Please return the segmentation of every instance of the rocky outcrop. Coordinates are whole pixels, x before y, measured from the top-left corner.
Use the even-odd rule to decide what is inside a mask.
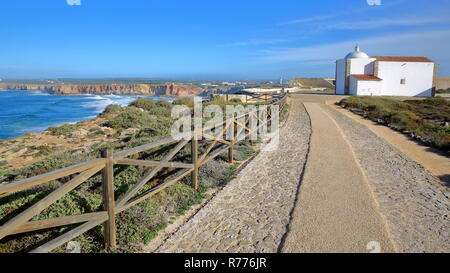
[[[203,89],[195,86],[169,83],[163,84],[125,84],[121,83],[107,84],[85,85],[63,84],[52,84],[48,85],[36,84],[26,84],[4,83],[0,83],[0,90],[41,90],[53,94],[63,95],[66,94],[114,94],[118,95],[131,94],[156,95],[173,96],[186,96],[197,95],[204,91]]]

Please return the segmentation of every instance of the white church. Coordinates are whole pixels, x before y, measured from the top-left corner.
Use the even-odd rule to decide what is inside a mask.
[[[434,76],[437,69],[437,65],[429,59],[424,57],[369,56],[363,52],[356,46],[355,51],[351,52],[344,59],[336,60],[336,94],[347,95],[382,96],[408,96],[429,97],[434,96]]]

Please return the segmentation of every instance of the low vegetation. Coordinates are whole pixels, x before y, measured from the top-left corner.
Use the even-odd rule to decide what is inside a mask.
[[[117,115],[107,121],[104,125],[111,128],[118,130],[122,130],[130,128],[142,127],[150,125],[155,119],[147,112],[139,108],[133,107],[135,106],[131,106],[124,109]]]
[[[408,134],[412,137],[420,140],[428,145],[442,150],[448,152],[450,151],[450,129],[449,125],[450,119],[450,102],[443,98],[432,98],[400,101],[386,98],[362,97],[350,97],[340,101],[339,105],[367,118],[395,129]]]
[[[137,100],[133,101],[130,105],[144,110],[149,114],[159,116],[170,117],[171,113],[172,104],[166,101],[161,101],[155,102],[152,100],[148,98],[138,98]]]
[[[141,248],[142,244],[147,244],[163,229],[175,219],[178,215],[182,215],[194,205],[199,203],[206,197],[208,189],[220,187],[226,184],[233,176],[239,165],[239,161],[244,161],[256,153],[255,149],[247,140],[236,145],[235,156],[237,163],[232,164],[226,163],[226,155],[220,156],[204,165],[199,169],[200,191],[194,191],[189,176],[133,207],[117,215],[117,238],[120,249],[110,250],[116,252],[132,252]],[[91,159],[100,157],[100,151],[106,147],[121,150],[148,143],[169,135],[173,121],[170,117],[171,104],[164,101],[156,102],[140,98],[127,107],[110,104],[100,116],[102,123],[97,125],[113,128],[113,133],[104,141],[93,144],[85,149],[68,150],[58,154],[50,154],[43,159],[30,165],[0,173],[0,185],[45,173]],[[62,216],[98,211],[102,205],[101,173],[98,173],[52,205],[32,220],[39,220]],[[27,190],[0,197],[0,225],[35,203],[56,188],[70,180],[69,176]],[[20,252],[27,251],[63,233],[73,226],[71,226],[8,236],[0,241],[0,252]],[[130,188],[148,169],[143,167],[115,165],[115,197],[119,196]],[[105,252],[103,245],[103,227],[100,225],[74,239],[81,244],[82,252]],[[139,154],[139,159],[159,160],[173,148],[173,144],[156,150],[149,151]],[[78,129],[77,125],[64,125],[48,129],[54,135],[69,135]],[[190,146],[186,145],[173,160],[177,161],[190,162]],[[193,106],[192,99],[183,98],[175,101],[173,104]],[[162,181],[155,179],[147,184],[141,192],[148,190]],[[170,176],[174,170],[166,169],[159,173],[159,177]],[[104,135],[103,131],[94,126],[89,134]],[[205,151],[209,141],[200,145],[199,152]],[[38,148],[46,153],[52,152],[46,146]],[[66,252],[65,246],[55,249],[55,252]],[[8,164],[1,161],[0,167]]]
[[[192,108],[194,107],[194,103],[193,99],[189,98],[180,98],[176,100],[173,103],[173,105],[184,105],[190,107],[188,108]]]
[[[436,90],[436,93],[439,94],[446,94],[450,93],[450,88],[446,89],[442,89]]]
[[[60,126],[54,127],[50,127],[46,130],[52,135],[57,136],[70,136],[73,132],[77,130],[79,128],[75,125],[69,124],[65,124]]]
[[[123,109],[120,105],[114,104],[110,104],[112,105],[108,105],[105,109],[100,115],[102,117],[107,117],[116,114],[120,113]]]

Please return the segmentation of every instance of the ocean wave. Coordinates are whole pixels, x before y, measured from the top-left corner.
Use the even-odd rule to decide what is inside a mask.
[[[107,106],[111,104],[115,104],[123,106],[126,106],[130,104],[135,98],[135,96],[128,96],[108,95],[95,95],[87,98],[93,101],[91,101],[83,102],[81,105],[82,107],[94,109],[95,112],[98,113],[102,112]]]
[[[52,95],[44,91],[40,90],[34,90],[32,91],[27,91],[31,93],[29,94],[40,96],[48,96]]]
[[[86,95],[86,98],[89,99],[102,99],[104,98],[100,95]]]

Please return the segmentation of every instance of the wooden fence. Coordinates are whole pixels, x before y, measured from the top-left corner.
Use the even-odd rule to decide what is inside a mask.
[[[247,93],[239,94],[214,94],[211,96],[215,97],[219,97],[223,98],[227,102],[233,99],[239,99],[241,102],[246,103],[255,103],[268,102],[270,103],[280,99],[286,94],[284,93],[257,93],[245,92]]]
[[[102,158],[92,160],[8,184],[0,185],[0,197],[28,189],[58,179],[69,176],[73,177],[45,197],[16,216],[10,219],[0,227],[0,240],[9,235],[17,234],[76,224],[81,224],[76,227],[32,250],[33,253],[40,253],[49,252],[100,224],[104,224],[104,237],[106,247],[116,247],[116,234],[115,215],[124,211],[134,206],[190,174],[193,186],[197,190],[199,186],[198,177],[198,168],[228,150],[228,161],[233,162],[233,148],[239,140],[235,138],[231,140],[225,140],[222,136],[229,126],[240,127],[249,134],[263,126],[271,122],[270,107],[267,108],[269,118],[265,121],[258,118],[257,111],[248,112],[243,115],[225,120],[222,124],[222,130],[214,136],[205,133],[215,125],[175,137],[169,137],[150,143],[130,149],[113,153],[110,149],[103,151]],[[96,174],[101,171],[102,174],[103,211],[101,211],[41,220],[30,220],[68,193]],[[149,171],[126,192],[116,200],[114,196],[114,165],[126,165],[150,167]],[[159,161],[143,160],[128,158],[131,156],[168,145],[176,145]],[[136,196],[139,191],[164,168],[169,168],[178,170],[175,174],[167,178],[146,192]],[[187,163],[170,161],[174,156],[190,142],[191,148],[191,162]],[[282,112],[286,105],[286,96],[282,96],[272,104],[279,105],[279,111]],[[257,119],[257,126],[252,130],[247,125],[252,115]],[[199,152],[199,141],[210,142],[203,154]],[[242,118],[246,119],[244,123],[240,122]]]

